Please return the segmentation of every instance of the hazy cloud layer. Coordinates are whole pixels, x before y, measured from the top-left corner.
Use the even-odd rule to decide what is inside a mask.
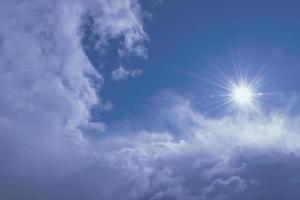
[[[106,133],[100,140],[88,140],[85,136],[90,130],[102,132],[106,129],[102,122],[91,122],[90,109],[101,102],[98,92],[104,79],[93,67],[85,55],[81,45],[82,33],[81,29],[86,15],[90,15],[95,21],[94,31],[100,35],[99,47],[109,45],[108,39],[124,37],[122,54],[133,53],[144,56],[146,52],[142,43],[147,37],[142,27],[140,4],[134,0],[40,1],[9,1],[0,3],[0,71],[0,198],[9,200],[22,199],[35,200],[46,199],[83,199],[132,200],[137,199],[166,200],[170,199],[187,200],[255,199],[270,200],[293,199],[300,195],[298,190],[300,182],[299,169],[300,128],[299,117],[277,112],[241,118],[233,117],[225,117],[210,120],[193,108],[189,100],[171,92],[164,93],[156,98],[158,108],[152,105],[156,116],[138,125],[142,128],[132,130],[121,128],[112,133]]]

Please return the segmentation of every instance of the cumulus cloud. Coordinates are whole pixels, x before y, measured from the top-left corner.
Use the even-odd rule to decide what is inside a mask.
[[[299,195],[293,176],[298,176],[297,169],[299,165],[299,122],[298,117],[290,117],[285,114],[276,113],[251,116],[245,118],[229,117],[214,119],[205,118],[202,114],[194,110],[190,102],[186,99],[174,94],[165,94],[157,99],[167,99],[165,103],[160,102],[161,106],[156,116],[158,120],[165,124],[160,130],[137,130],[133,133],[124,134],[125,129],[120,129],[122,135],[107,138],[100,141],[97,152],[101,161],[99,165],[115,170],[113,176],[122,177],[126,180],[131,180],[121,185],[117,185],[119,194],[113,188],[115,196],[107,196],[108,199],[115,199],[122,195],[124,199],[199,199],[203,200],[238,199],[279,199],[283,197],[288,199]],[[128,192],[125,196],[122,189],[124,186]],[[107,185],[113,185],[115,181],[107,181]],[[150,121],[155,126],[159,126],[156,122]],[[284,191],[279,189],[284,186]]]
[[[141,75],[142,71],[138,69],[132,70],[128,70],[124,68],[121,65],[120,67],[112,71],[112,79],[116,81],[126,80],[131,77],[131,78]]]
[[[143,43],[147,37],[143,30],[141,14],[139,2],[132,0],[114,0],[110,1],[102,0],[49,1],[37,0],[29,1],[14,0],[0,2],[0,21],[2,25],[0,31],[0,146],[1,165],[0,170],[1,199],[44,199],[45,188],[51,188],[56,181],[60,182],[62,176],[73,173],[93,160],[94,156],[84,136],[91,131],[101,132],[105,130],[105,123],[91,120],[90,109],[100,104],[99,93],[103,80],[102,76],[96,71],[85,54],[81,42],[84,35],[83,29],[87,15],[95,21],[92,31],[100,36],[98,43],[99,48],[108,44],[111,38],[119,38],[124,41],[121,50],[129,54],[134,53],[141,55],[145,53]],[[63,193],[60,193],[59,199],[63,198]]]

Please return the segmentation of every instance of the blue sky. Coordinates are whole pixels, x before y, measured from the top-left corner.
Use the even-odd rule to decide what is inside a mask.
[[[11,200],[69,200],[255,200],[290,200],[299,199],[300,167],[299,65],[300,39],[299,11],[300,5],[297,1],[269,0],[232,0],[228,1],[198,0],[173,1],[169,0],[58,0],[44,1],[2,0],[0,7],[0,199]]]
[[[213,79],[224,78],[221,76],[232,76],[235,70],[249,71],[253,74],[262,73],[265,83],[270,88],[264,88],[271,92],[282,93],[282,95],[293,95],[297,90],[297,76],[299,69],[297,60],[299,26],[297,22],[299,15],[297,2],[267,1],[231,1],[224,3],[216,1],[209,2],[205,1],[190,1],[186,3],[175,1],[152,7],[146,4],[145,8],[151,12],[152,18],[145,21],[145,28],[150,38],[146,45],[148,50],[148,55],[147,59],[132,57],[118,60],[114,59],[116,52],[112,49],[110,53],[105,55],[105,59],[110,67],[102,70],[110,72],[111,68],[121,65],[140,68],[143,72],[141,76],[125,82],[117,82],[106,80],[102,93],[104,99],[114,101],[114,111],[105,114],[104,120],[119,120],[129,115],[135,114],[142,110],[147,100],[160,91],[172,88],[182,95],[191,96],[196,100],[214,93],[215,87],[195,76]]]

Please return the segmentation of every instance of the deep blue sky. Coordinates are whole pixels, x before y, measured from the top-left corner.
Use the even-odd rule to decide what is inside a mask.
[[[262,73],[266,84],[272,92],[283,93],[291,95],[298,90],[298,75],[300,71],[298,58],[300,51],[300,41],[299,37],[300,29],[299,21],[300,17],[299,10],[300,4],[295,1],[284,2],[280,1],[225,1],[189,1],[173,1],[153,7],[145,2],[144,7],[153,14],[151,19],[145,21],[145,29],[149,36],[147,59],[133,57],[116,60],[116,52],[114,48],[118,46],[118,41],[112,41],[113,45],[109,54],[100,58],[96,51],[92,59],[106,62],[105,68],[99,69],[106,72],[106,78],[102,94],[103,99],[114,103],[114,111],[104,114],[104,120],[118,120],[130,115],[143,112],[143,107],[149,98],[164,89],[174,89],[181,95],[193,97],[196,101],[202,97],[213,93],[214,86],[185,73],[185,71],[210,79],[221,79],[220,75],[231,76],[236,68],[242,71],[249,71],[253,74]],[[121,83],[111,81],[108,76],[117,65],[143,69],[142,76]],[[233,63],[233,59],[237,63],[236,67]]]

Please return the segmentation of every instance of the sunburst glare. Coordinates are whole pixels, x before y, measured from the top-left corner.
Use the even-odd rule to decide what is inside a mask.
[[[244,113],[259,113],[262,102],[262,96],[266,96],[261,90],[265,84],[262,77],[262,73],[250,74],[249,71],[243,72],[236,70],[230,75],[226,75],[222,73],[218,75],[214,74],[206,74],[206,77],[201,76],[194,72],[179,68],[181,71],[188,75],[217,87],[215,90],[212,90],[211,94],[203,95],[202,98],[208,96],[211,100],[209,101],[213,106],[209,108],[206,112],[211,112],[223,108],[227,112]]]
[[[223,88],[226,90],[226,95],[224,95],[225,99],[222,99],[223,103],[227,105],[231,110],[235,110],[239,112],[258,112],[259,110],[260,102],[261,98],[259,97],[263,96],[263,93],[259,91],[259,90],[261,86],[261,79],[257,77],[253,77],[252,79],[246,78],[242,76],[238,76],[238,78],[235,78],[235,81],[227,81],[230,82],[226,84],[225,83]]]
[[[252,102],[253,98],[253,93],[252,88],[246,85],[239,85],[234,88],[233,89],[231,95],[232,101],[233,101],[241,106],[246,106]]]

